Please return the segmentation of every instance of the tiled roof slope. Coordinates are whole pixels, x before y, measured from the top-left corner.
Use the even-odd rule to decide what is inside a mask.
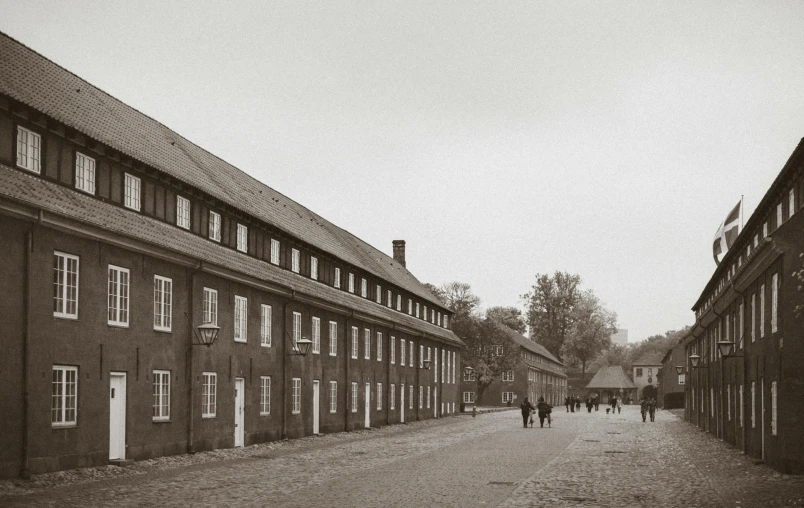
[[[279,284],[303,294],[338,303],[355,310],[412,328],[457,345],[463,345],[462,341],[450,330],[393,310],[361,297],[297,275],[260,260],[230,249],[181,229],[124,208],[109,204],[76,191],[13,168],[0,163],[0,196],[56,214],[83,222],[123,236],[196,258],[210,264],[231,269],[263,281]]]
[[[664,353],[660,352],[647,352],[639,357],[637,361],[632,362],[632,365],[661,365]]]
[[[544,357],[560,365],[553,365],[545,363],[533,363],[534,366],[557,374],[566,377],[566,373],[558,366],[563,364],[541,345],[525,337],[513,330],[507,327],[504,327],[511,339],[522,347],[536,354]]]
[[[633,389],[638,387],[626,376],[621,366],[608,366],[600,368],[586,387],[588,389],[617,389],[621,388],[626,389]]]
[[[389,256],[299,204],[196,145],[157,121],[125,104],[8,36],[0,32],[0,92],[106,145],[188,184],[313,246],[373,274],[442,308],[443,304],[407,270]]]

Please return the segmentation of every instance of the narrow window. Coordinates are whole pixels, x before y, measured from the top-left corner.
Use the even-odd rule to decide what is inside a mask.
[[[409,343],[409,355],[408,364],[411,368],[415,366],[415,360],[414,353],[415,349],[414,342],[411,340]]]
[[[318,261],[317,257],[315,257],[311,256],[310,261],[310,275],[311,279],[316,280],[318,279]]]
[[[795,212],[795,193],[793,188],[789,192],[788,214],[788,218],[792,217]]]
[[[781,225],[783,221],[783,207],[782,203],[777,204],[776,215],[776,228],[778,229]]]
[[[388,289],[390,290],[387,290],[387,302],[386,304],[388,308],[391,308],[392,306],[392,290]]]
[[[295,273],[300,273],[300,252],[297,248],[292,248],[291,253],[291,270]]]
[[[440,311],[438,312],[437,313],[437,325],[440,326],[441,326],[442,322],[442,315]]]
[[[771,333],[777,332],[778,328],[778,273],[774,273],[772,276],[771,293]]]
[[[241,252],[247,252],[248,248],[248,230],[247,226],[238,223],[237,228],[237,250]]]
[[[59,317],[77,319],[78,292],[79,274],[79,257],[72,255],[58,252],[54,252],[54,316]]]
[[[448,315],[444,315],[443,318],[443,327],[445,328],[449,328],[448,321]]]
[[[424,346],[420,344],[419,347],[419,368],[423,368],[423,360],[425,359],[424,354]]]
[[[395,365],[396,361],[396,340],[395,336],[390,336],[389,348],[390,356],[390,363]]]
[[[77,392],[78,368],[71,366],[58,366],[54,365],[52,368],[52,391],[51,414],[51,423],[53,427],[68,426],[74,426],[77,422]]]
[[[773,436],[777,435],[777,382],[773,381],[771,384],[771,432]]]
[[[401,312],[402,308],[402,299],[401,295],[397,295],[397,301],[396,310]]]
[[[177,200],[176,224],[180,227],[186,229],[190,230],[190,201],[178,195]]]
[[[348,276],[348,290],[351,294],[355,292],[355,277],[353,273],[349,273]]]
[[[351,412],[356,414],[358,403],[358,384],[355,382],[351,382]]]
[[[203,305],[203,322],[217,325],[218,317],[218,293],[216,289],[204,288]]]
[[[329,321],[329,352],[330,356],[337,356],[337,322],[333,321]]]
[[[261,345],[267,347],[272,347],[272,309],[271,305],[261,304]]]
[[[248,299],[240,296],[235,296],[234,319],[234,341],[239,342],[247,342],[247,329],[248,307]]]
[[[27,129],[18,126],[17,133],[17,166],[23,169],[39,174],[40,172],[41,146],[41,136]]]
[[[431,388],[428,384],[427,389],[427,393],[426,408],[429,409],[430,409],[431,405],[430,398],[431,400]]]
[[[381,332],[377,332],[376,336],[377,340],[377,361],[382,361],[383,347],[383,333]]]
[[[367,327],[364,331],[364,359],[371,359],[371,332]]]
[[[279,265],[280,261],[280,244],[279,240],[271,239],[270,262],[275,265]]]
[[[456,354],[454,351],[452,354],[452,384],[455,384],[455,379],[456,363]]]
[[[340,268],[336,267],[334,270],[334,279],[333,284],[335,288],[340,288],[341,286],[341,273]]]
[[[205,372],[203,373],[202,396],[202,418],[214,418],[216,415],[216,399],[217,377],[216,373]]]
[[[415,308],[415,314],[416,318],[420,318],[420,304],[417,302],[416,301]],[[424,310],[425,320],[427,315],[426,307],[425,305]]]
[[[421,409],[423,408],[424,399],[423,401],[424,393],[424,387],[420,385],[419,388],[419,402],[418,406],[420,410]]]
[[[427,319],[428,313],[427,305],[423,306],[423,318],[426,322]],[[418,315],[417,313],[417,317],[419,317]]]
[[[351,351],[351,359],[358,359],[358,327],[352,327]]]
[[[209,213],[209,238],[215,241],[220,242],[221,238],[221,218],[220,214],[210,210]],[[238,225],[238,248],[239,250],[240,238],[240,225]]]
[[[766,221],[763,225],[762,233],[762,237],[764,238],[768,236],[768,222]]]
[[[414,409],[414,386],[411,384],[409,387],[408,408],[410,409]]]
[[[756,318],[756,295],[755,293],[751,295],[751,327],[749,331],[749,335],[752,343],[755,342]]]
[[[125,177],[124,193],[125,197],[124,202],[124,206],[133,210],[140,211],[141,207],[141,200],[140,196],[141,190],[141,179],[127,173],[126,172]]]
[[[382,410],[382,394],[383,396],[382,387],[382,383],[377,383],[376,388],[376,390],[377,410]]]
[[[75,178],[75,186],[77,189],[94,195],[95,191],[95,159],[87,156],[76,151]]]
[[[361,295],[364,299],[368,297],[367,286],[367,281],[365,278],[361,278]]]
[[[172,280],[155,274],[154,279],[154,330],[171,332],[172,322]]]
[[[754,428],[756,427],[756,396],[755,381],[751,381],[751,427]]]
[[[301,408],[301,378],[292,378],[292,414],[300,414]]]
[[[130,273],[128,269],[115,266],[109,264],[108,279],[108,325],[128,327],[129,322],[129,287]]]
[[[413,312],[412,299],[409,298],[408,301],[408,314],[411,315],[412,315]]]
[[[270,415],[271,386],[271,376],[261,376],[260,381],[261,381],[260,402],[260,415]]]
[[[300,312],[293,312],[293,350],[298,352],[298,342],[302,337],[302,331],[301,326],[302,316]]]
[[[739,349],[743,349],[744,329],[744,301],[741,301],[739,307],[739,315],[738,319],[739,319],[738,327],[735,331],[739,338],[739,346],[738,344]]]
[[[337,381],[330,381],[329,400],[329,413],[337,413]]]
[[[389,403],[390,410],[395,410],[395,399],[396,399],[395,395],[396,385],[392,383],[390,386]]]
[[[446,359],[447,357],[446,364],[446,370],[447,374],[446,375],[447,379],[446,382],[450,384],[450,373],[451,369],[450,368],[451,354],[448,350],[446,353]],[[442,378],[442,383],[443,381],[443,376]]]
[[[153,412],[152,419],[155,421],[162,421],[169,420],[170,416],[170,371],[155,370],[153,373]]]
[[[760,287],[760,294],[759,298],[760,302],[759,307],[759,338],[763,338],[765,334],[765,286],[763,283]]]
[[[400,339],[400,365],[404,367],[406,364],[406,340],[404,339]]]
[[[375,292],[376,303],[381,304],[382,302],[382,290],[380,285],[376,285]]]
[[[313,354],[320,354],[321,347],[320,332],[320,318],[316,317],[312,317],[312,333],[313,337],[312,351]]]

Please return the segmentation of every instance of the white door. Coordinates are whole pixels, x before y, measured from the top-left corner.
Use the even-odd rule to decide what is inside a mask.
[[[126,373],[110,373],[110,408],[109,460],[119,459],[121,460],[125,459],[126,413]]]
[[[244,378],[235,378],[235,426],[234,447],[244,447],[244,394],[245,396],[244,382]]]
[[[405,386],[404,384],[405,383],[401,384],[400,397],[400,423],[404,423],[405,421]]]
[[[760,415],[761,421],[761,459],[764,460],[765,458],[765,409],[764,386],[764,377],[760,378],[761,390],[761,411]]]
[[[366,429],[370,428],[370,415],[371,387],[370,383],[365,383],[365,418],[364,425]]]
[[[320,430],[319,423],[320,413],[319,404],[320,384],[320,380],[313,380],[313,434],[319,434]]]

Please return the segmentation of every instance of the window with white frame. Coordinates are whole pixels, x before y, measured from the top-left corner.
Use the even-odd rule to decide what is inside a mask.
[[[777,204],[776,215],[776,228],[780,227],[783,221],[783,206],[781,202]]]
[[[390,362],[392,365],[396,363],[396,340],[395,336],[390,336],[389,343]]]
[[[417,301],[415,304],[415,316],[418,318],[420,318],[420,305]],[[427,312],[426,314],[426,308],[425,306],[424,316],[425,314],[425,319],[426,319]]]
[[[409,385],[409,390],[408,405],[409,409],[414,409],[414,387],[411,383],[411,385]]]
[[[341,272],[340,268],[336,267],[335,266],[334,273],[334,279],[333,284],[335,288],[340,288],[341,286]]]
[[[756,394],[755,381],[751,381],[751,386],[751,428],[756,428]]]
[[[411,340],[409,343],[409,353],[408,364],[411,368],[415,366],[415,360],[414,355],[415,349],[414,342]]]
[[[790,189],[788,201],[789,201],[788,206],[788,218],[792,217],[792,216],[795,212],[795,194],[794,189]]]
[[[408,314],[411,315],[413,314],[413,310],[412,299],[409,298],[408,301]]]
[[[234,320],[234,341],[239,342],[247,342],[247,332],[248,310],[248,298],[235,295]]]
[[[241,252],[247,252],[248,248],[248,227],[242,224],[237,224],[237,250]]]
[[[209,224],[208,230],[209,238],[220,243],[221,239],[221,215],[215,212],[210,210],[209,213]],[[239,229],[238,231],[238,244],[239,242]]]
[[[428,385],[426,388],[427,399],[426,400],[426,408],[429,409],[431,408],[431,386]]]
[[[361,278],[361,295],[364,299],[368,297],[367,286],[367,281],[365,278]]]
[[[450,367],[451,353],[447,351],[445,354],[446,358],[446,378],[447,378],[446,382],[450,384]],[[443,374],[442,376],[442,383],[443,381]],[[443,369],[443,364],[442,367]]]
[[[382,290],[380,285],[378,283],[375,288],[375,293],[376,303],[381,304],[382,302]]]
[[[424,353],[424,347],[421,343],[419,346],[419,368],[423,368],[423,362],[425,358]]]
[[[216,395],[217,387],[217,373],[205,372],[202,375],[202,418],[211,418],[216,416],[217,399]]]
[[[358,382],[351,382],[351,412],[356,414],[358,405]]]
[[[419,401],[418,408],[421,409],[423,408],[424,400],[424,387],[420,385],[419,388]]]
[[[261,304],[261,327],[260,331],[261,341],[261,345],[267,347],[272,347],[272,307],[269,305]]]
[[[436,382],[438,381],[438,376],[439,369],[438,362],[439,362],[438,357],[438,350],[439,349],[435,348],[435,353],[434,360],[432,364],[434,368],[434,376],[433,381]],[[430,348],[428,348],[428,359],[430,359]]]
[[[756,295],[755,293],[751,295],[751,327],[749,331],[749,335],[752,343],[755,342],[756,326]]]
[[[430,314],[430,322],[433,324],[435,324],[435,310],[432,310]],[[426,315],[425,318],[426,320]]]
[[[152,420],[159,421],[169,420],[170,416],[170,372],[162,370],[153,370],[153,409]]]
[[[390,410],[395,410],[395,395],[396,385],[392,383],[391,385],[390,383],[389,405]]]
[[[475,392],[463,392],[463,402],[466,404],[473,404],[475,401]]]
[[[129,322],[129,289],[130,273],[128,269],[123,268],[112,265],[108,265],[108,324],[115,326],[128,326]]]
[[[456,354],[454,351],[452,354],[452,384],[455,384],[455,380],[456,364]]]
[[[33,131],[18,126],[17,131],[17,166],[23,169],[40,174],[41,145],[41,136]]]
[[[141,207],[141,179],[130,174],[126,173],[125,175],[124,192],[124,206],[132,210],[140,211]]]
[[[78,313],[79,257],[59,252],[54,252],[54,316],[68,318],[78,318]]]
[[[428,314],[428,309],[426,305],[423,305],[423,319],[426,320],[427,320]],[[417,313],[417,317],[419,317],[418,315]]]
[[[311,279],[316,280],[318,279],[318,261],[317,257],[311,256],[310,259],[310,275]]]
[[[378,332],[376,333],[377,345],[377,361],[382,361],[383,347],[382,349],[383,343],[383,334],[382,332]]]
[[[292,414],[299,414],[301,410],[301,378],[292,378]]]
[[[320,318],[316,317],[312,317],[312,354],[320,354],[321,348]]]
[[[349,273],[348,276],[348,290],[351,294],[355,292],[355,277],[353,273]]]
[[[330,381],[329,384],[330,389],[329,390],[329,413],[337,413],[337,381]]]
[[[383,398],[382,383],[377,383],[376,386],[376,392],[377,410],[382,410],[382,402]]]
[[[445,314],[443,317],[443,322],[442,320],[443,326],[444,328],[448,328],[448,315]]]
[[[386,304],[388,308],[391,308],[392,306],[392,290],[388,289],[390,290],[387,290],[387,300]]]
[[[295,273],[300,273],[300,251],[295,248],[291,248],[291,270]]]
[[[172,279],[156,275],[154,277],[154,329],[160,331],[171,331],[172,325]]]
[[[75,174],[75,188],[93,195],[95,192],[95,159],[76,151]]]
[[[337,356],[337,322],[333,321],[329,321],[329,356]]]
[[[743,385],[738,386],[739,398],[739,404],[738,408],[739,416],[739,426],[743,428],[744,422],[744,398]]]
[[[463,373],[463,381],[466,382],[474,381],[476,380],[474,370],[468,367],[465,367]]]
[[[442,316],[440,311],[438,312],[437,313],[437,325],[440,326],[441,326],[442,322]]]
[[[397,295],[397,302],[396,309],[397,311],[401,311],[402,309],[402,299],[401,295]]]
[[[765,284],[760,285],[759,302],[759,338],[764,338],[765,332]]]
[[[364,359],[367,360],[371,358],[371,332],[367,327],[364,331]]]
[[[739,322],[736,326],[735,333],[738,337],[738,348],[741,349],[743,348],[744,331],[744,300],[741,300],[739,307],[739,311],[738,318]]]
[[[775,436],[777,433],[777,382],[773,381],[771,384],[771,434]]]
[[[302,337],[302,329],[301,324],[302,320],[302,316],[300,312],[293,312],[293,350],[298,352],[298,342]]]
[[[280,244],[279,240],[275,239],[271,239],[270,258],[270,262],[275,265],[279,265],[280,261]]]
[[[774,273],[772,276],[771,285],[771,333],[777,332],[778,328],[778,273]]]
[[[261,376],[260,381],[260,415],[270,415],[270,411],[271,389],[271,376]]]
[[[762,237],[764,238],[768,236],[768,222],[766,221],[763,225],[762,233]]]
[[[406,364],[406,340],[404,339],[400,339],[400,365],[404,367]]]
[[[177,202],[176,223],[179,227],[190,230],[190,201],[187,199],[177,195]]]
[[[217,325],[218,319],[218,294],[217,290],[204,287],[203,292],[203,322]]]
[[[351,359],[358,359],[358,328],[353,326],[352,328],[351,347]]]
[[[506,404],[510,402],[512,403],[513,401],[513,392],[503,392],[502,395],[502,403]]]
[[[55,427],[64,426],[74,426],[77,422],[77,393],[78,367],[72,366],[65,366],[53,365],[52,370],[51,424]]]

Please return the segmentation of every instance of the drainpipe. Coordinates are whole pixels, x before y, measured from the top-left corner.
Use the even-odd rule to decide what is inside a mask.
[[[43,221],[43,213],[40,209],[38,222],[32,225],[25,234],[25,272],[23,284],[24,328],[23,338],[22,359],[23,400],[22,423],[22,458],[20,472],[20,477],[27,480],[31,478],[31,472],[29,466],[30,443],[29,434],[29,413],[30,409],[29,398],[29,368],[32,298],[31,294],[32,278],[32,265],[33,233],[38,223]]]
[[[194,304],[195,282],[196,275],[202,270],[203,263],[199,260],[197,264],[190,275],[190,288],[188,298],[188,305],[189,325],[186,352],[186,356],[188,392],[188,412],[187,435],[187,454],[195,454],[194,443],[194,384],[193,365],[194,361],[193,348],[192,344],[194,339],[193,325],[194,321]]]
[[[351,383],[349,377],[349,361],[351,353],[351,349],[349,340],[350,336],[349,334],[350,330],[349,325],[350,321],[354,318],[354,310],[350,309],[351,313],[344,321],[345,325],[343,347],[344,354],[343,354],[345,366],[345,378],[344,382],[345,400],[344,423],[344,431],[349,432],[349,418],[351,411],[350,407]]]
[[[742,382],[743,394],[745,391],[745,386],[747,382],[747,357],[745,344],[744,343],[742,348],[743,352],[742,363],[743,371]],[[746,430],[744,422],[744,414],[745,408],[744,404],[741,404],[740,409],[740,417],[743,421],[742,430],[742,453],[747,454],[746,437]],[[745,300],[744,293],[738,291],[732,281],[732,288],[741,298],[744,309]],[[744,324],[742,321],[742,313],[741,316],[740,330],[742,335],[744,329]],[[736,438],[736,432],[737,420],[735,417],[735,440]]]
[[[287,363],[288,359],[287,346],[287,338],[286,334],[287,328],[287,301],[284,301],[282,308],[282,329],[281,333],[282,339],[282,383],[283,387],[282,392],[282,439],[288,439],[287,432]],[[295,290],[291,290],[291,300],[295,299]]]

